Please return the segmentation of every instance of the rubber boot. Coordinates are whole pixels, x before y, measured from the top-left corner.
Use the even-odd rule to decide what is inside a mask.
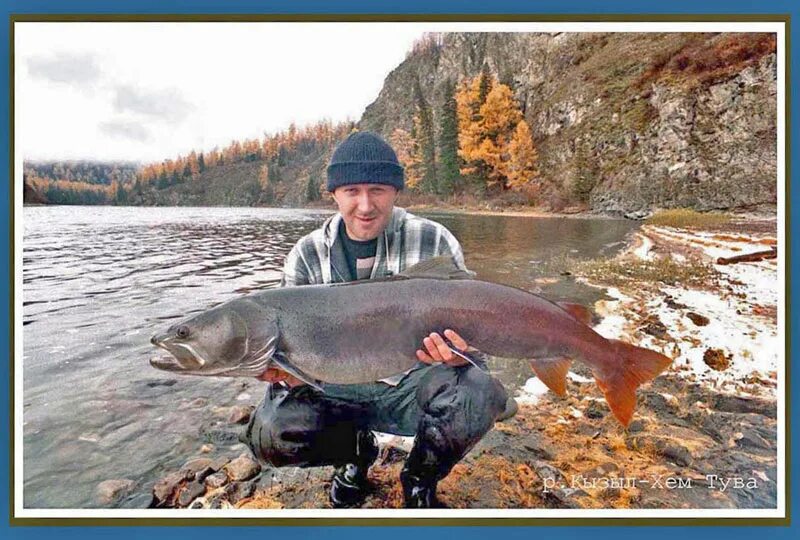
[[[405,508],[442,508],[446,507],[437,499],[436,492],[438,481],[428,478],[422,478],[414,474],[405,467],[400,474],[400,479],[403,490]]]
[[[448,474],[454,465],[464,454],[452,446],[452,434],[447,432],[449,426],[434,425],[424,419],[421,428],[416,437],[415,443],[408,457],[400,474],[400,479],[403,490],[405,508],[441,508],[445,506],[437,499],[436,492],[438,482]]]
[[[362,505],[370,488],[367,476],[368,467],[376,460],[378,453],[377,440],[371,431],[359,431],[356,436],[357,440],[356,455],[354,461],[337,468],[332,478],[329,496],[333,508],[347,508],[358,507]]]

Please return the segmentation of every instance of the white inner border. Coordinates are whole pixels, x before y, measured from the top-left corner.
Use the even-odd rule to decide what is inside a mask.
[[[23,229],[21,225],[23,192],[22,186],[23,160],[19,136],[21,119],[15,107],[14,116],[16,149],[14,159],[15,220],[14,227],[15,249],[15,289],[14,302],[16,317],[14,321],[15,345],[15,414],[14,463],[15,477],[13,518],[153,518],[173,517],[212,518],[381,518],[440,517],[455,518],[609,518],[786,518],[785,435],[785,348],[779,350],[777,417],[778,428],[777,473],[777,509],[769,509],[470,509],[415,510],[399,509],[300,509],[260,510],[238,509],[227,510],[101,509],[23,509],[23,407],[22,256]],[[366,25],[414,25],[422,32],[746,32],[769,32],[777,34],[777,168],[778,206],[777,210],[778,252],[778,331],[784,344],[786,339],[785,302],[786,259],[785,240],[786,199],[785,186],[785,54],[785,24],[781,22],[594,22],[590,23],[574,22],[450,22],[444,23],[422,22],[245,22],[216,24],[306,25],[319,24],[351,26],[354,32]],[[206,22],[154,23],[137,23],[102,22],[93,24],[181,24],[210,24]],[[15,66],[15,95],[20,96],[19,62]],[[53,23],[15,22],[14,26]],[[15,57],[20,57],[19,43],[15,43]]]

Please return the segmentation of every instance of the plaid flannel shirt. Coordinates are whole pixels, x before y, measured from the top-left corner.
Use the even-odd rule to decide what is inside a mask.
[[[452,255],[458,268],[466,270],[462,248],[454,236],[443,226],[433,221],[416,216],[400,208],[394,208],[392,216],[377,244],[376,258],[371,275],[371,279],[395,275],[420,262],[436,256]],[[342,218],[339,212],[326,221],[323,226],[300,239],[286,257],[284,265],[281,286],[298,286],[310,284],[323,284],[352,281],[341,242],[337,241],[338,231]]]
[[[375,262],[372,270],[371,279],[395,275],[420,262],[436,256],[452,256],[457,267],[466,270],[462,248],[456,238],[442,225],[430,220],[416,216],[400,208],[394,208],[392,216],[384,232],[378,239]],[[300,286],[310,284],[323,284],[352,281],[356,278],[350,274],[341,241],[337,241],[339,227],[342,220],[341,214],[337,213],[324,223],[322,227],[301,238],[286,257],[280,286]],[[389,384],[396,385],[406,373],[382,380]],[[417,367],[428,365],[420,362]]]

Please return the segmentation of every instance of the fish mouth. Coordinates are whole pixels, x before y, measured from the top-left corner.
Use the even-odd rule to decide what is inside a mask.
[[[182,365],[173,357],[168,357],[154,357],[150,359],[150,363],[152,367],[162,370],[167,371],[177,372],[186,371],[186,368]]]
[[[198,357],[195,350],[189,345],[182,343],[173,342],[170,336],[164,335],[156,335],[151,340],[152,344],[170,353],[171,357],[156,357],[150,359],[150,364],[155,368],[167,371],[176,371],[191,372],[201,369],[205,364],[204,359]]]

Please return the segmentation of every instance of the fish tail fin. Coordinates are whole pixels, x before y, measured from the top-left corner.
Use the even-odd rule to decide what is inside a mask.
[[[611,369],[607,369],[602,375],[596,375],[597,384],[603,392],[610,409],[623,426],[627,427],[632,417],[636,403],[636,390],[641,384],[654,378],[670,365],[672,361],[669,357],[654,351],[616,340],[609,340],[612,347],[613,360]]]
[[[566,379],[572,360],[569,358],[556,357],[558,358],[552,358],[530,359],[530,366],[538,378],[552,391],[563,398],[566,394]]]

